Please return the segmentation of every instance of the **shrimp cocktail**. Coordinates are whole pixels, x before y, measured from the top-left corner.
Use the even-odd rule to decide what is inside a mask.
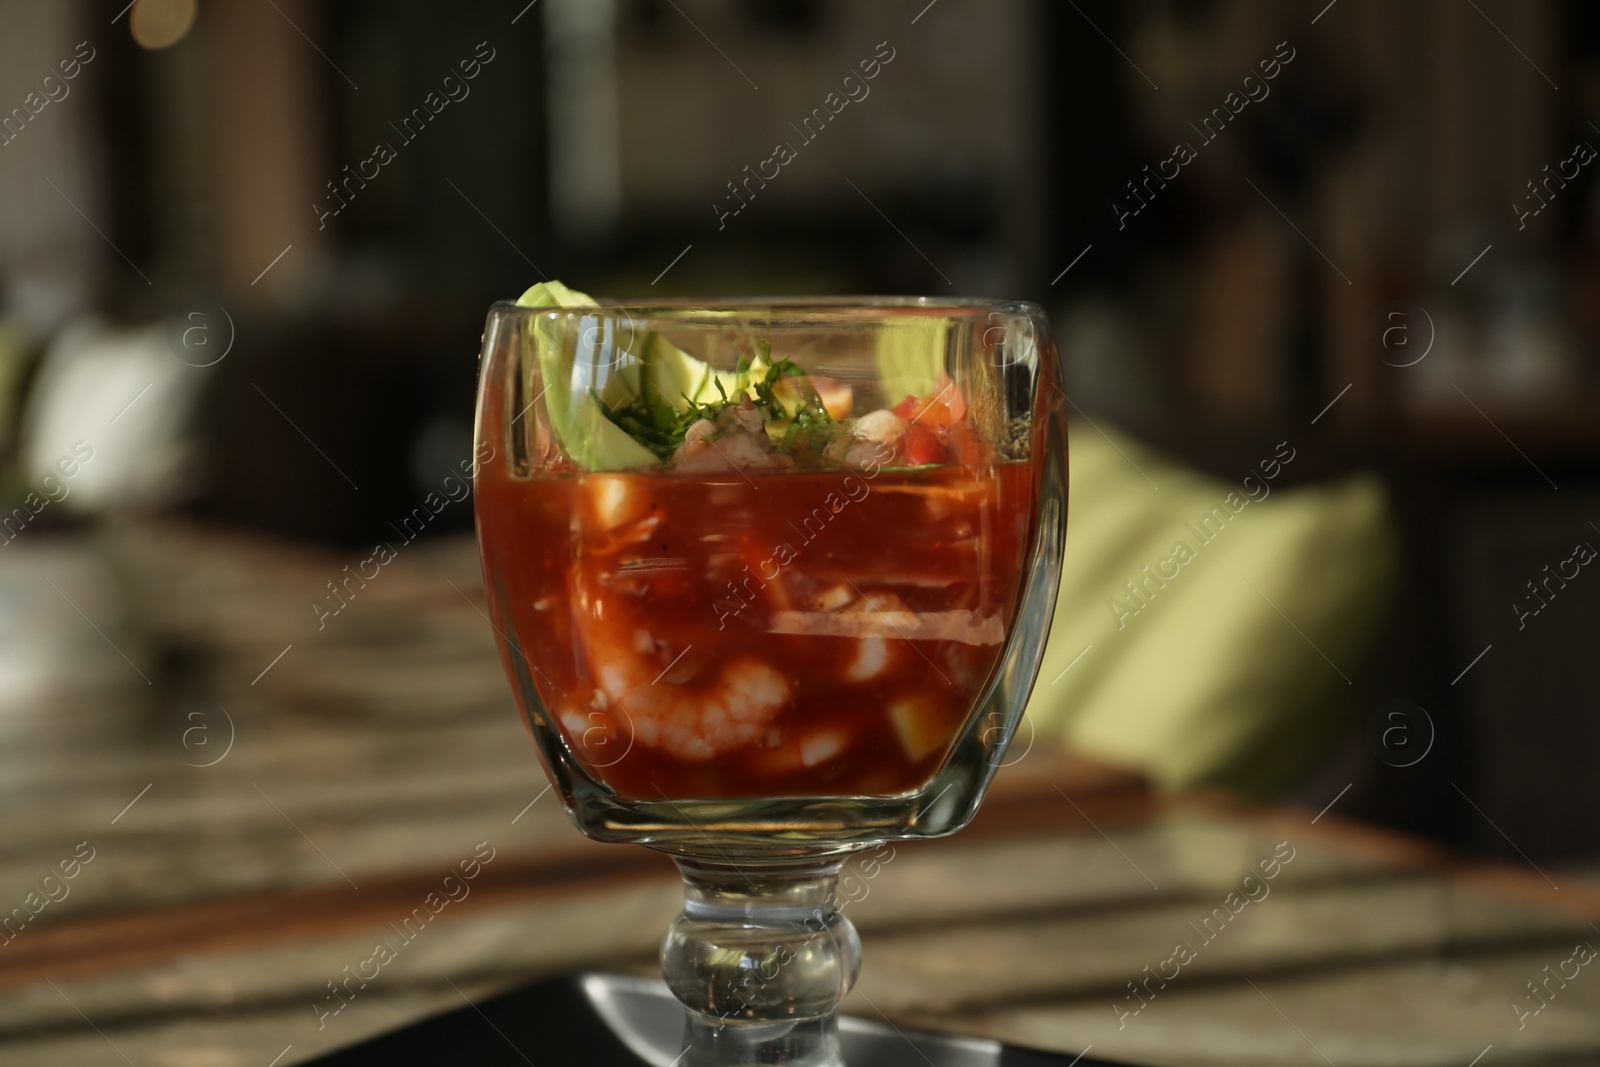
[[[489,314],[478,408],[477,520],[490,612],[517,701],[548,772],[578,827],[596,839],[644,843],[674,854],[685,874],[690,904],[663,945],[663,973],[689,1011],[684,1063],[838,1063],[835,1008],[860,965],[854,930],[838,913],[833,881],[845,855],[893,839],[949,834],[970,819],[1019,718],[1037,669],[1055,597],[1065,518],[1065,460],[1057,361],[1042,314],[1029,304],[902,299],[608,306],[549,281]]]

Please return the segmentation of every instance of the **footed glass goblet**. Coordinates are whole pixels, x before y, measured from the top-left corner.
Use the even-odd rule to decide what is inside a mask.
[[[686,903],[660,950],[665,982],[687,1010],[683,1064],[841,1064],[836,1009],[860,971],[860,940],[841,910],[836,881],[845,858],[888,841],[949,835],[971,820],[1017,725],[1037,672],[1056,597],[1066,515],[1066,447],[1059,363],[1042,310],[1024,302],[879,298],[597,304],[554,283],[488,313],[477,412],[476,514],[484,577],[504,665],[542,762],[576,827],[596,840],[642,844],[672,855],[684,876]]]

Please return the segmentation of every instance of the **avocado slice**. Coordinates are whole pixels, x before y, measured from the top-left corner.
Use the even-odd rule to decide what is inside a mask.
[[[653,332],[646,337],[639,354],[644,366],[645,397],[647,401],[682,408],[685,400],[701,404],[713,403],[748,393],[752,379],[764,374],[769,365],[767,359],[758,354],[745,372],[721,371],[683,351]]]
[[[598,302],[586,294],[573,290],[556,280],[551,280],[530,286],[516,302],[519,307],[598,307]]]
[[[601,403],[614,410],[626,407],[642,394],[642,383],[644,368],[640,363],[630,362],[612,370],[598,393]]]
[[[875,355],[886,406],[893,406],[909,395],[924,396],[931,392],[944,367],[948,327],[945,321],[938,318],[896,313],[885,319],[877,335]]]
[[[575,348],[556,336],[553,322],[544,316],[533,319],[532,332],[544,388],[543,399],[555,438],[574,463],[590,472],[659,467],[658,458],[608,418],[589,389],[588,369],[575,366]],[[517,301],[518,306],[533,308],[567,308],[598,307],[597,301],[554,280],[533,285]],[[629,367],[611,377],[605,387],[612,392],[627,387],[627,371],[637,369]]]
[[[571,340],[557,336],[556,323],[540,316],[532,321],[532,332],[545,389],[543,396],[553,432],[570,459],[585,469],[593,471],[659,467],[659,457],[609,418],[601,405],[615,413],[642,399],[648,407],[684,410],[691,404],[710,404],[755,393],[751,382],[764,376],[771,365],[767,352],[757,352],[744,371],[722,371],[678,348],[654,332],[643,335],[606,375],[596,390],[592,367],[577,364]],[[580,308],[600,306],[590,297],[553,280],[532,286],[517,301],[518,307]],[[583,331],[599,322],[584,318],[577,329]]]

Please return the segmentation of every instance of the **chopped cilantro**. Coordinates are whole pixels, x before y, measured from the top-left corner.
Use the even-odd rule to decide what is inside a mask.
[[[680,394],[681,404],[649,401],[637,395],[626,404],[612,407],[594,397],[608,419],[656,455],[666,459],[681,445],[690,426],[701,420],[714,421],[724,411],[750,401],[762,412],[779,448],[803,460],[818,457],[830,438],[824,426],[832,421],[806,374],[790,359],[771,361],[771,346],[765,339],[757,341],[758,354],[741,356],[736,365],[737,381],[750,383],[731,397],[709,367],[706,372],[720,399],[703,404]],[[761,378],[751,382],[749,377],[756,366],[765,367]],[[702,388],[697,387],[694,394],[702,395]]]

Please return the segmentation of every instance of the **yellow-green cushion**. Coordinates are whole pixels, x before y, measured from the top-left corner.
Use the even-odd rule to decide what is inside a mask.
[[[1187,469],[1100,423],[1098,429],[1081,418],[1072,424],[1068,532],[1061,591],[1047,652],[1029,710],[1041,738],[1052,737],[1084,754],[1142,772],[1165,789],[1210,784],[1259,789],[1279,785],[1323,754],[1360,698],[1356,683],[1384,611],[1397,560],[1397,542],[1381,483],[1367,474],[1293,491],[1277,488],[1286,478],[1270,462],[1297,451],[1294,442],[1262,450],[1276,481],[1229,482]],[[1215,507],[1221,510],[1209,543],[1195,527]],[[1193,554],[1181,565],[1172,557],[1180,542]],[[1142,582],[1143,605],[1123,583]]]

